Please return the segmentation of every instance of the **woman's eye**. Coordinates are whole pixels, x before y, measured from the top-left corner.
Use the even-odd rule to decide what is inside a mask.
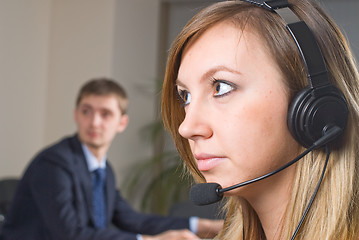
[[[179,90],[179,94],[181,99],[182,100],[184,105],[186,105],[190,103],[191,101],[191,94],[186,90]]]
[[[218,81],[217,82],[216,81],[214,85],[215,89],[215,92],[214,96],[223,96],[233,90],[233,87],[229,84],[224,82]]]

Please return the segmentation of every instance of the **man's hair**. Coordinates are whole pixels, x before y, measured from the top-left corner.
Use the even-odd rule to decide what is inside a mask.
[[[105,96],[114,95],[117,99],[119,108],[122,114],[126,114],[127,111],[128,101],[127,95],[125,89],[118,83],[114,80],[109,78],[101,77],[103,78],[97,78],[91,79],[84,84],[81,88],[78,94],[76,102],[76,106],[78,106],[83,98],[90,95]]]

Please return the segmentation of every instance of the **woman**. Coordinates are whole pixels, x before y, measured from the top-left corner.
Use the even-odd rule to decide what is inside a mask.
[[[277,13],[244,1],[227,1],[212,5],[198,13],[184,28],[173,43],[169,55],[162,93],[162,114],[165,125],[172,135],[179,153],[197,182],[216,182],[225,188],[266,174],[283,166],[303,152],[308,146],[293,136],[287,124],[288,111],[292,111],[290,105],[297,93],[308,85],[306,66],[291,35],[286,28],[286,23]],[[289,1],[291,10],[312,29],[324,57],[330,82],[343,92],[343,97],[348,103],[349,115],[342,136],[330,145],[332,153],[329,157],[329,146],[317,148],[295,164],[263,180],[224,193],[228,200],[226,204],[227,215],[224,229],[218,239],[359,239],[358,163],[359,79],[353,57],[346,41],[336,25],[315,3],[304,0]]]

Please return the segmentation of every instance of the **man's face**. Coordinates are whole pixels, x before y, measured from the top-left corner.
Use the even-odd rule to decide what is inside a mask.
[[[128,121],[128,116],[121,113],[119,107],[117,98],[113,95],[103,96],[93,95],[89,95],[83,97],[74,111],[74,118],[77,125],[79,138],[84,143],[92,150],[107,150],[116,134],[122,132],[126,128]]]

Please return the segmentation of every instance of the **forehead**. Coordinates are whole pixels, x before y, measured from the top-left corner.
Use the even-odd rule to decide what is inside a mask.
[[[82,97],[78,105],[78,107],[87,107],[95,109],[105,109],[115,111],[119,111],[118,98],[114,95],[104,95],[106,96],[99,95],[89,94],[91,95],[86,95]]]
[[[186,75],[184,69],[193,66],[193,63],[199,63],[195,67],[201,69],[214,68],[217,66],[225,66],[231,69],[237,70],[247,65],[249,60],[253,64],[259,59],[265,59],[270,60],[270,55],[263,43],[263,41],[254,30],[245,27],[244,29],[230,21],[223,21],[212,26],[195,38],[190,40],[186,46],[184,47],[179,68],[178,77],[181,78],[181,75]],[[193,75],[192,70],[188,74]]]

